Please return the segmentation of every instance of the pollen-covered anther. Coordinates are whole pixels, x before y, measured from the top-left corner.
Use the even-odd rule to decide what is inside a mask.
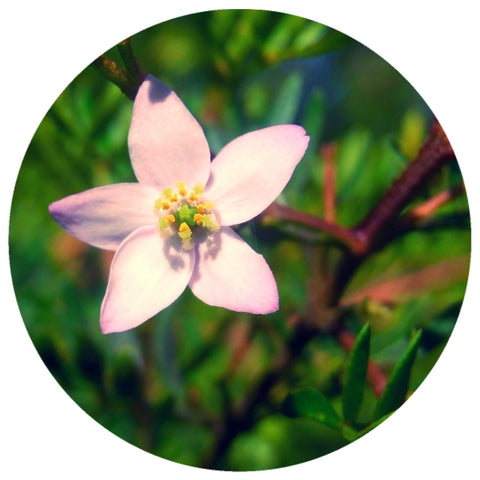
[[[178,231],[178,235],[181,239],[183,248],[187,249],[187,250],[191,249],[193,246],[191,239],[192,235],[191,227],[190,229],[189,225],[185,222],[184,222],[180,224]]]
[[[184,182],[180,181],[179,183],[178,181],[176,185],[179,195],[183,196],[183,197],[187,195],[188,191],[187,192],[186,186]]]
[[[190,228],[186,222],[182,222],[179,227],[178,235],[183,239],[186,238],[190,238],[192,233]]]
[[[195,193],[200,194],[204,192],[204,188],[203,184],[199,183],[198,183],[194,185],[193,190]]]
[[[206,228],[210,231],[215,232],[219,230],[220,228],[220,224],[210,215],[203,215],[202,222],[202,226]]]
[[[160,198],[155,201],[154,208],[156,211],[163,210],[169,210],[171,206],[170,202],[161,198]]]
[[[204,215],[200,213],[195,213],[193,217],[194,222],[198,225],[202,225],[203,219],[204,219]]]
[[[181,241],[182,248],[188,250],[192,248],[196,243],[205,241],[210,233],[216,232],[221,228],[213,209],[214,203],[203,197],[204,188],[202,184],[198,183],[193,186],[188,188],[185,182],[179,181],[172,187],[164,188],[160,196],[155,202],[154,209],[158,219],[159,230],[162,237],[167,237],[174,236]]]

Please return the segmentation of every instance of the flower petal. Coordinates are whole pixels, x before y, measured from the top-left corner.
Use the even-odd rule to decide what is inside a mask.
[[[222,225],[231,225],[241,223],[252,218],[260,213],[277,198],[289,180],[296,166],[302,157],[308,145],[309,139],[302,127],[294,125],[279,125],[251,132],[234,139],[222,149],[212,162],[212,171],[205,195],[215,202],[221,218]]]
[[[196,265],[189,285],[195,295],[204,302],[210,305],[222,307],[236,311],[260,314],[270,313],[278,309],[278,292],[276,283],[273,275],[263,256],[257,253],[229,227],[224,227],[213,238],[212,243],[206,241],[198,245],[198,253]]]
[[[69,233],[83,241],[97,247],[109,250],[116,250],[122,241],[133,231],[141,226],[154,224],[156,219],[154,215],[153,208],[157,193],[150,187],[136,183],[121,183],[94,188],[77,194],[71,195],[53,203],[49,207],[49,211],[58,224]]]
[[[103,333],[119,332],[136,327],[175,301],[183,291],[187,285],[192,273],[195,260],[195,251],[175,250],[169,240],[162,239],[158,233],[158,228],[150,226],[141,228],[132,233],[121,245],[117,251],[112,262],[107,290],[101,307],[100,324]]]
[[[132,165],[138,180],[143,183],[155,185],[162,188],[174,186],[177,181],[184,181],[189,188],[198,182],[205,184],[208,178],[210,170],[210,150],[202,129],[198,123],[175,93],[154,77],[149,74],[140,87],[134,102],[132,120],[129,132],[128,143]]]

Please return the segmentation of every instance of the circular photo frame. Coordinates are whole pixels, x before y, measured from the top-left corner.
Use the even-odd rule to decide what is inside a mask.
[[[21,165],[12,201],[9,238],[12,279],[20,312],[36,350],[56,381],[81,409],[110,432],[149,453],[177,463],[211,470],[248,471],[279,469],[318,458],[354,442],[391,416],[423,382],[442,352],[455,325],[465,293],[470,261],[470,216],[462,175],[445,131],[418,93],[393,67],[363,45],[333,28],[298,16],[260,10],[216,10],[180,17],[151,27],[119,43],[81,72],[59,96],[38,127]]]

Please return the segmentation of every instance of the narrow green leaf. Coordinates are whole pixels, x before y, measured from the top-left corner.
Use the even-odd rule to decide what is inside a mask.
[[[357,336],[353,347],[351,351],[347,365],[346,374],[342,397],[342,409],[344,419],[348,422],[353,422],[356,420],[363,396],[370,350],[370,333],[371,329],[369,324],[365,324]]]
[[[281,409],[285,415],[293,418],[300,417],[305,417],[314,419],[330,427],[338,429],[341,425],[341,419],[328,399],[316,390],[309,388],[306,388],[295,391],[287,396]]]
[[[262,55],[271,61],[277,61],[281,59],[284,52],[288,49],[289,45],[296,35],[299,30],[301,31],[305,24],[305,20],[299,17],[285,15],[287,16],[282,16],[272,29],[266,35],[261,46]]]
[[[304,51],[308,50],[310,48],[314,45],[318,44],[325,35],[329,32],[329,28],[322,24],[313,22],[311,23],[307,23],[293,40],[292,45],[292,49],[300,55]]]
[[[379,400],[374,413],[373,421],[397,409],[404,401],[407,393],[411,372],[420,341],[421,331],[417,331],[412,338],[405,352],[393,370],[388,380],[383,393]]]
[[[303,87],[303,81],[302,76],[297,73],[292,73],[284,79],[280,87],[268,118],[267,124],[275,124],[294,123],[299,108],[301,97],[301,91]]]

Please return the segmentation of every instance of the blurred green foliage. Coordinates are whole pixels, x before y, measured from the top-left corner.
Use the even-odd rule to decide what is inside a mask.
[[[383,401],[383,407],[374,415],[377,400],[363,373],[367,357],[389,375],[403,361],[401,404],[406,394],[417,388],[435,363],[454,326],[465,291],[471,235],[465,219],[447,228],[433,229],[406,234],[365,261],[346,290],[344,300],[351,310],[345,324],[355,335],[368,323],[368,341],[356,348],[355,362],[333,336],[317,335],[309,343],[256,408],[253,424],[237,434],[223,455],[213,465],[205,462],[217,439],[217,426],[228,406],[240,402],[263,377],[281,347],[291,335],[290,317],[306,311],[311,277],[311,247],[255,223],[243,227],[239,233],[268,260],[279,285],[281,308],[277,313],[261,318],[202,305],[189,291],[161,314],[133,331],[103,336],[98,327],[99,310],[107,280],[110,255],[85,245],[61,231],[48,214],[49,202],[98,185],[134,180],[126,149],[132,102],[90,66],[73,80],[47,113],[30,144],[18,177],[11,211],[10,244],[12,274],[21,313],[34,344],[47,367],[72,399],[99,423],[127,441],[159,456],[186,464],[233,470],[253,470],[281,467],[318,457],[349,443],[372,419],[396,409],[398,397]],[[336,146],[337,221],[348,227],[358,223],[417,152],[433,115],[410,85],[385,61],[343,34],[301,18],[271,12],[221,10],[192,15],[157,25],[134,36],[131,41],[140,66],[172,87],[203,126],[213,152],[244,132],[279,123],[300,123],[312,138],[308,152],[279,200],[302,211],[322,216],[324,211],[322,146],[333,141]],[[426,186],[419,201],[462,181],[458,168],[452,165]],[[455,215],[469,210],[463,195],[441,207],[439,213]],[[415,363],[412,356],[411,333],[420,328],[423,334],[415,340]],[[342,404],[343,389],[352,392],[354,404]],[[289,416],[282,415],[281,404],[289,397]],[[118,61],[114,48],[106,54]],[[307,388],[305,398],[297,393]]]

